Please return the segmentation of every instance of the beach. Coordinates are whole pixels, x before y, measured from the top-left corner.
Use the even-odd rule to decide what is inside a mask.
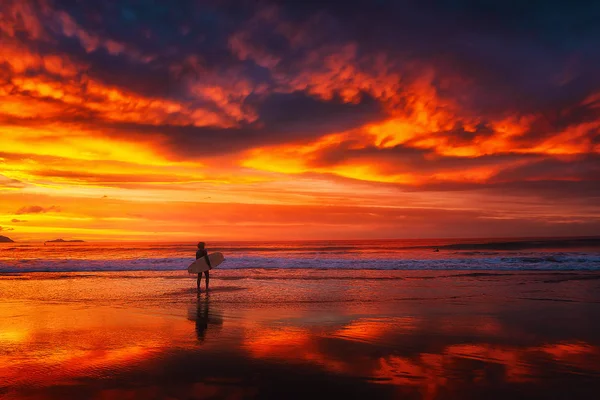
[[[545,398],[588,398],[600,391],[600,273],[596,271],[430,271],[400,270],[264,269],[213,270],[210,292],[195,293],[195,280],[184,271],[5,272],[0,278],[0,395],[3,399],[222,398],[380,398],[384,399]]]

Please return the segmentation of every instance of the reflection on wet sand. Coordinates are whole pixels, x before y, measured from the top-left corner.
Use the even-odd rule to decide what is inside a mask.
[[[196,304],[188,308],[188,319],[196,322],[195,323],[196,336],[199,342],[204,342],[207,330],[209,329],[209,325],[219,327],[223,324],[223,318],[213,310],[211,314],[210,301],[210,296],[208,292],[205,296],[198,295],[197,298]]]
[[[140,362],[145,359],[153,356],[156,350],[169,345],[166,337],[164,321],[159,321],[141,316],[129,319],[130,323],[125,323],[123,317],[127,315],[102,307],[85,311],[78,307],[59,305],[54,306],[40,305],[34,308],[26,304],[14,304],[0,306],[1,327],[3,332],[7,322],[12,330],[8,341],[5,335],[0,335],[0,381],[9,386],[36,386],[66,382],[74,378],[102,376],[114,368],[120,369]],[[166,331],[177,332],[176,327],[172,327]],[[158,336],[152,332],[161,332]]]
[[[566,396],[574,399],[600,390],[600,308],[598,303],[552,302],[548,304],[522,300],[506,301],[504,292],[476,302],[428,301],[348,301],[344,298],[327,303],[293,302],[293,298],[307,296],[316,288],[296,286],[287,301],[265,301],[277,284],[270,281],[259,287],[253,282],[248,290],[221,290],[197,296],[185,289],[185,280],[178,289],[160,280],[130,280],[118,294],[111,290],[115,277],[110,282],[96,281],[98,292],[93,300],[88,292],[62,294],[52,293],[53,302],[41,302],[33,298],[42,290],[49,290],[46,281],[25,282],[19,299],[15,294],[0,303],[0,398],[255,398],[321,398],[338,396],[376,398],[493,398]],[[423,290],[435,289],[437,299],[444,296],[446,282],[429,284]],[[478,282],[475,290],[497,291],[497,283]],[[373,288],[383,297],[387,291],[399,289],[384,282]],[[590,281],[576,284],[590,293],[596,283]],[[321,285],[323,290],[333,284],[330,279]],[[103,293],[109,293],[113,298],[103,301]],[[570,324],[557,324],[553,321],[570,321]]]
[[[266,328],[258,335],[254,329],[254,337],[245,340],[244,346],[253,358],[277,358],[290,364],[310,362],[331,372],[364,378],[377,383],[420,387],[424,393],[432,394],[450,383],[467,382],[473,379],[481,384],[488,380],[499,380],[509,383],[542,381],[551,371],[596,376],[600,375],[600,347],[581,342],[570,342],[548,343],[541,346],[526,346],[522,347],[484,343],[452,343],[444,345],[436,353],[432,350],[420,352],[417,348],[407,349],[401,347],[379,346],[381,342],[391,343],[380,336],[379,332],[407,334],[394,330],[398,327],[381,319],[378,323],[355,321],[339,329],[344,335],[316,335],[307,330],[287,328],[283,329]],[[502,369],[495,371],[493,376],[489,376],[490,366],[498,366]],[[415,336],[424,335],[423,331],[416,329],[409,333]],[[356,341],[362,342],[361,346],[353,347],[348,344]],[[402,352],[408,355],[396,355]]]

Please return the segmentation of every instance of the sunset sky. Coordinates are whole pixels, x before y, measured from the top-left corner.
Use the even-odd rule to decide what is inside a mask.
[[[18,241],[36,241],[59,238],[93,240],[240,240],[558,236],[600,235],[600,2],[506,1],[166,1],[3,0],[0,4],[0,234]]]

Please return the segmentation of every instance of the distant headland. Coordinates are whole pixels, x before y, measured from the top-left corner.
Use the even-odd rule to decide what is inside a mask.
[[[5,236],[0,235],[0,243],[12,243],[15,242],[11,239]]]
[[[45,243],[78,243],[85,242],[82,240],[65,240],[60,238],[58,239],[45,241]]]

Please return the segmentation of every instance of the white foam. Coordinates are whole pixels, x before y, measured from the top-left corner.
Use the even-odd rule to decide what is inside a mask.
[[[326,258],[312,257],[294,257],[289,255],[285,257],[253,256],[229,256],[219,269],[342,269],[350,270],[361,269],[396,270],[600,270],[600,255],[563,253],[559,255],[546,253],[537,255],[521,256],[472,257],[454,255],[448,258],[423,259],[411,258],[335,258],[330,256]],[[189,258],[170,257],[166,258],[112,259],[107,260],[81,259],[56,259],[52,260],[30,259],[0,260],[0,272],[7,273],[32,272],[114,271],[162,271],[185,270],[193,260]]]

